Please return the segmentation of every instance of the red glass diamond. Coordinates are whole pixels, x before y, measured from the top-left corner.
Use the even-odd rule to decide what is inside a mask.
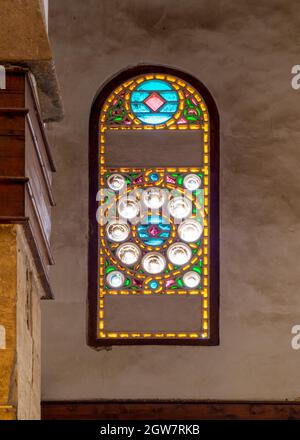
[[[155,225],[151,225],[148,229],[148,233],[153,237],[155,237],[160,233],[160,229]]]
[[[187,123],[187,120],[185,118],[181,117],[177,122],[177,124],[183,124]]]
[[[139,184],[143,183],[143,176],[138,176],[140,177],[135,178],[133,181],[134,184]]]
[[[152,92],[144,101],[144,103],[154,112],[158,110],[165,102],[165,101],[160,95],[155,92]]]
[[[133,279],[132,281],[135,286],[140,287],[142,286],[143,282],[142,281],[137,279]]]
[[[166,177],[166,182],[168,183],[175,184],[176,182],[176,180],[172,177],[168,175]]]
[[[166,280],[166,284],[165,282],[166,288],[167,288],[171,287],[174,283],[175,285],[175,281],[174,279],[173,279]]]

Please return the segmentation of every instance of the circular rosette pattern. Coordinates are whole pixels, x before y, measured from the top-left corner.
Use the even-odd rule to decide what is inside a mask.
[[[177,91],[173,88],[171,84],[165,81],[157,79],[152,79],[150,80],[146,80],[139,84],[132,93],[130,99],[130,103],[131,111],[138,120],[145,124],[155,125],[164,123],[171,119],[174,116],[178,109],[179,103],[179,99]]]

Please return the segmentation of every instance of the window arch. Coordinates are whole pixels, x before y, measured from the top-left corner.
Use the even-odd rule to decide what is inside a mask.
[[[135,344],[216,345],[219,341],[218,326],[219,310],[219,120],[216,106],[211,95],[202,83],[187,73],[161,66],[149,66],[141,65],[121,72],[101,88],[93,103],[90,119],[89,181],[89,216],[88,343],[92,346]]]

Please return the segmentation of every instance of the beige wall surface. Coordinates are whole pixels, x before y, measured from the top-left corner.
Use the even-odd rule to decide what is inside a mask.
[[[43,363],[42,384],[44,400],[65,399],[170,398],[195,399],[294,399],[300,396],[299,370],[300,366],[300,352],[291,349],[291,327],[300,323],[300,305],[298,260],[300,249],[300,92],[291,88],[291,67],[300,63],[300,4],[291,0],[245,1],[163,0],[52,0],[50,4],[49,29],[66,112],[64,122],[50,126],[49,132],[54,149],[58,168],[55,184],[57,206],[54,215],[52,242],[57,265],[50,272],[56,300],[43,303]],[[115,347],[111,350],[97,352],[86,346],[87,244],[88,218],[88,119],[92,101],[99,86],[120,70],[139,63],[162,63],[187,71],[201,80],[213,94],[220,112],[221,124],[221,311],[220,329],[221,343],[219,347]]]

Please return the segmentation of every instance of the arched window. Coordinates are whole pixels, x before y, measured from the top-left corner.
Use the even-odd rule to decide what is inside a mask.
[[[89,182],[89,283],[88,290],[89,321],[88,344],[95,347],[106,345],[139,344],[217,345],[219,340],[218,329],[219,261],[219,126],[217,109],[212,97],[203,84],[187,73],[160,66],[140,66],[121,72],[104,86],[94,100],[90,121]]]

